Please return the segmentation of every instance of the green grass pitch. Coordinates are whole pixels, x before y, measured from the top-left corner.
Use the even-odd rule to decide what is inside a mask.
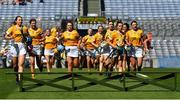
[[[100,85],[96,85],[72,92],[59,89],[47,86],[44,86],[40,87],[24,92],[19,92],[18,90],[18,86],[15,82],[15,75],[10,75],[5,73],[12,72],[14,71],[11,69],[0,69],[0,99],[44,99],[42,98],[49,99],[105,99],[103,98],[110,99],[160,99],[180,99],[180,92],[174,91],[172,91],[152,85],[148,85],[137,88],[134,89],[126,92],[124,91],[120,91]],[[37,76],[36,74],[36,79],[41,79],[43,80],[52,79],[62,75],[53,74],[51,75],[38,74]],[[144,68],[143,71],[161,71],[159,72],[166,71],[180,71],[180,69],[160,69]],[[91,78],[99,80],[105,78],[105,76],[104,75],[94,74],[85,74],[85,76]],[[169,79],[165,80],[158,82],[158,83],[170,86],[174,86],[174,78]],[[71,80],[67,79],[59,82],[54,83],[56,84],[61,84],[65,86],[71,86]],[[86,83],[88,82],[83,80],[77,79],[75,79],[75,86],[79,86]],[[140,82],[131,79],[127,79],[127,86],[131,86]],[[108,83],[116,85],[121,86],[124,84],[118,80],[110,80],[112,81],[108,81]],[[177,89],[180,90],[180,74],[178,74],[177,77]],[[151,78],[155,78],[160,76],[164,74],[149,74],[148,76]],[[68,70],[66,69],[53,69],[52,72],[65,72]],[[35,84],[31,82],[24,82],[24,85],[27,86],[33,84]],[[30,71],[26,68],[26,72]],[[29,75],[25,76],[31,77],[30,73]],[[84,72],[87,69],[83,69]],[[75,69],[75,71],[79,71],[77,70]]]

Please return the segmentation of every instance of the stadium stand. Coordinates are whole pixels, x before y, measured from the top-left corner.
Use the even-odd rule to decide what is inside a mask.
[[[179,14],[180,10],[178,4],[179,6],[180,2],[179,0],[104,0],[105,6],[105,15],[108,16],[116,16],[120,17],[121,15],[125,15],[136,18],[137,17],[152,18],[156,17],[154,18],[174,17],[178,17],[180,16]]]
[[[136,1],[132,0],[124,0],[126,1],[120,0],[104,0],[105,5],[105,9],[104,14],[107,18],[117,19],[130,20],[135,19],[139,20],[139,24],[141,24],[141,28],[145,29],[145,32],[150,31],[152,31],[155,37],[156,36],[163,37],[162,39],[167,36],[175,36],[173,37],[179,36],[179,24],[180,26],[179,20],[180,14],[179,16],[180,9],[178,6],[180,3],[180,1],[176,0],[140,0]]]
[[[0,10],[1,14],[0,17],[4,18],[5,17],[13,17],[13,18],[18,15],[22,16],[23,18],[40,17],[47,17],[47,18],[51,17],[55,17],[55,15],[58,15],[63,17],[61,18],[65,18],[69,16],[73,16],[77,17],[79,13],[78,14],[78,9],[79,1],[77,0],[68,0],[64,1],[60,0],[59,1],[55,0],[45,0],[45,3],[39,3],[39,0],[34,0],[33,3],[29,3],[25,6],[13,5],[2,5],[0,6]]]
[[[66,19],[76,19],[79,15],[79,0],[68,0],[64,1],[60,0],[61,1],[53,0],[44,0],[45,3],[39,3],[39,0],[33,0],[33,3],[26,3],[28,4],[24,6],[16,5],[1,5],[0,7],[0,11],[1,15],[0,16],[0,26],[1,24],[0,31],[1,33],[5,31],[10,24],[12,23],[14,18],[18,15],[22,16],[24,20],[24,24],[27,25],[28,22],[31,17],[39,19],[42,23],[42,27],[45,28],[46,28],[53,25],[57,25],[59,20]],[[53,21],[57,19],[58,16],[58,22],[57,20],[55,24],[55,21]]]

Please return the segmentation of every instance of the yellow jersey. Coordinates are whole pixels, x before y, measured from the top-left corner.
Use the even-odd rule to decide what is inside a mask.
[[[104,38],[106,42],[107,41],[108,43],[108,41],[112,44],[113,43],[113,39],[116,38],[117,33],[118,34],[116,30],[111,31],[111,30],[108,29],[106,33]]]
[[[116,45],[119,46],[124,46],[125,42],[124,44],[125,37],[126,36],[118,31],[117,32],[114,36],[113,39],[113,45],[116,46]]]
[[[21,32],[21,27],[18,27],[17,25],[13,25],[9,28],[8,29],[6,32],[8,34],[12,35],[13,38],[15,42],[23,42],[23,36]],[[22,28],[24,36],[27,36],[28,34],[28,28],[25,26],[22,27]]]
[[[132,29],[130,30],[126,33],[126,38],[127,38],[129,43],[130,43],[134,46],[141,46],[142,44],[141,37],[142,39],[143,34],[143,30],[139,29],[136,31]]]
[[[95,40],[95,44],[100,45],[100,44],[103,39],[103,35],[97,32],[94,36]]]
[[[80,37],[78,32],[75,30],[74,30],[70,32],[68,31],[64,31],[66,32],[62,33],[62,37],[64,41],[63,42],[64,45],[67,46],[77,46],[78,45],[79,37]]]
[[[45,49],[52,49],[56,48],[57,44],[56,46],[57,42],[57,39],[53,36],[46,36],[45,39]]]
[[[31,38],[32,36],[32,45],[37,45],[41,43],[40,39],[42,39],[42,34],[43,30],[40,28],[39,28],[35,30],[31,28],[28,29],[28,31]]]
[[[95,43],[95,38],[96,37],[87,35],[85,36],[84,36],[82,41],[83,41],[84,44],[87,49],[94,49],[94,45],[93,47],[92,43]]]

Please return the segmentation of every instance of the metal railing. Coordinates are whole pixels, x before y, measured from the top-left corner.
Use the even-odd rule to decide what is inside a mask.
[[[121,73],[116,72],[112,72],[112,76],[108,77],[104,77],[101,79],[97,79],[97,76],[96,78],[88,77],[88,74],[95,74],[97,75],[101,73],[97,72],[73,72],[70,74],[66,72],[57,72],[43,73],[45,72],[39,73],[33,73],[35,74],[39,74],[58,75],[58,77],[53,79],[52,78],[48,80],[37,79],[33,79],[27,76],[26,74],[33,74],[31,73],[6,73],[9,74],[19,74],[20,76],[20,81],[18,82],[19,90],[19,91],[23,92],[26,91],[39,87],[45,86],[45,85],[56,88],[61,89],[68,91],[78,91],[85,88],[94,86],[99,85],[113,89],[120,91],[128,91],[141,87],[148,85],[152,85],[155,86],[172,91],[179,91],[178,88],[179,88],[177,84],[178,84],[178,74],[180,74],[180,72],[178,71],[159,71],[149,72],[145,71],[147,72],[136,72],[138,73],[132,72],[126,72],[119,74]],[[66,87],[64,83],[58,84],[57,82],[66,80],[67,79],[68,79],[71,78],[71,85],[67,86]],[[171,86],[168,86],[171,84],[162,84],[165,82],[160,83],[160,81],[163,81],[168,79],[173,79]],[[117,80],[120,81],[123,77],[123,80],[121,80],[122,84],[120,85],[113,84],[111,81],[113,80]],[[134,84],[129,85],[127,80],[130,79],[136,81]],[[26,86],[24,86],[25,81],[36,83],[37,84],[33,84]],[[87,81],[87,83],[80,84],[76,84],[77,81],[81,81],[79,80]],[[155,77],[151,77],[150,74],[155,75],[157,76]]]

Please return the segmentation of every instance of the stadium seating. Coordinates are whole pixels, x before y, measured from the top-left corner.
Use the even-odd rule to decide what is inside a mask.
[[[152,57],[152,58],[167,57],[173,57],[180,56],[180,41],[178,40],[153,40],[152,43],[153,48],[154,49],[150,50],[150,54]]]
[[[178,0],[104,0],[105,6],[105,15],[108,16],[118,16],[127,15],[133,18],[134,17],[139,17],[152,18],[171,17],[180,17],[180,6],[179,8],[180,1]]]
[[[39,0],[33,0],[33,3],[28,3],[28,4],[24,6],[16,5],[1,5],[0,8],[0,13],[1,13],[0,17],[13,17],[13,18],[18,15],[22,15],[20,16],[28,18],[35,17],[45,17],[49,18],[55,17],[55,15],[63,16],[62,17],[62,18],[66,17],[71,16],[77,17],[79,13],[78,11],[79,7],[79,0],[64,0],[66,1],[58,0],[60,1],[54,0],[44,0],[45,3],[39,3]]]
[[[166,37],[175,37],[180,36],[179,31],[180,33],[180,26],[179,28],[180,22],[179,16],[180,18],[180,7],[178,6],[180,3],[180,1],[176,0],[104,0],[105,7],[105,11],[104,14],[107,18],[116,19],[121,19],[126,21],[137,20],[138,20],[140,27],[144,29],[145,33],[150,31],[153,33],[154,37],[158,37],[158,39],[166,39]]]
[[[38,18],[44,23],[42,23],[42,27],[45,28],[49,27],[49,28],[53,25],[58,24],[54,21],[57,15],[58,17],[59,15],[59,19],[76,19],[79,15],[79,0],[44,0],[44,3],[39,3],[39,0],[33,0],[33,3],[26,3],[28,4],[23,6],[21,5],[0,5],[0,31],[2,34],[13,21],[15,17],[19,15],[23,17],[24,21],[23,21],[25,25],[27,25],[30,18]]]

